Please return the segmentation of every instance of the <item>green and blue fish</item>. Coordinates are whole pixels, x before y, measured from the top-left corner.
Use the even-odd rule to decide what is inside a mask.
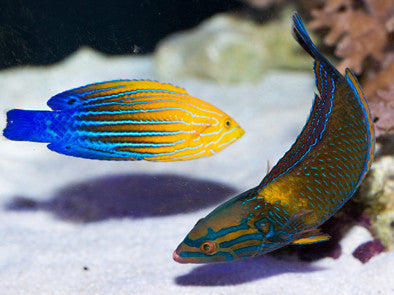
[[[314,46],[298,15],[293,13],[293,35],[298,42],[314,59],[314,72],[319,95],[316,94],[311,112],[304,128],[291,148],[278,162],[257,187],[251,189],[222,204],[204,218],[198,221],[194,227],[175,251],[173,255],[174,260],[181,263],[198,263],[227,262],[263,254],[290,244],[308,244],[328,240],[329,236],[321,232],[318,227],[342,207],[345,202],[349,200],[366,175],[373,161],[375,142],[373,123],[367,101],[353,73],[347,68],[345,76],[341,75],[329,61]]]

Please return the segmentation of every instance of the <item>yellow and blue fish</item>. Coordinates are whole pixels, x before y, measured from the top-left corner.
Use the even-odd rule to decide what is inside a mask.
[[[63,154],[78,157],[103,160],[133,160],[170,161],[187,160],[212,155],[234,142],[244,134],[243,129],[229,116],[214,106],[200,99],[190,96],[185,89],[168,84],[147,80],[119,80],[93,84],[63,92],[52,97],[47,104],[54,111],[42,111],[13,109],[7,112],[7,125],[3,133],[5,137],[12,140],[42,142],[48,142],[50,150]]]
[[[311,112],[304,128],[291,148],[278,162],[257,187],[251,189],[224,203],[198,222],[174,252],[173,257],[179,263],[203,263],[232,261],[263,254],[289,244],[308,244],[328,240],[329,236],[319,231],[318,226],[331,217],[353,194],[367,173],[373,160],[375,141],[373,123],[366,99],[355,77],[349,69],[346,70],[346,76],[342,76],[317,49],[310,39],[298,15],[293,13],[293,35],[300,45],[315,59],[314,68],[317,88],[320,95],[316,94]]]

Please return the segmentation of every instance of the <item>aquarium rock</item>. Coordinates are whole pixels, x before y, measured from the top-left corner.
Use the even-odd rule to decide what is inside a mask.
[[[364,183],[362,183],[357,201],[362,203],[367,207],[365,212],[371,221],[371,230],[382,242],[389,250],[394,250],[394,155],[385,155],[375,160],[369,173]]]
[[[385,250],[385,247],[378,238],[363,244],[356,248],[352,254],[355,258],[359,259],[362,263],[366,263],[367,262],[373,257]]]
[[[289,11],[285,10],[280,18],[264,24],[258,24],[246,18],[232,14],[219,14],[204,22],[192,30],[178,33],[168,37],[159,44],[156,50],[155,62],[157,74],[162,77],[190,77],[201,78],[226,83],[232,83],[252,81],[257,81],[268,69],[279,69],[310,70],[312,60],[300,50],[290,33]]]

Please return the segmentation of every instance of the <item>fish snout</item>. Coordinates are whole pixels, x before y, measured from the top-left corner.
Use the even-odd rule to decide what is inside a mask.
[[[187,263],[189,263],[189,261],[183,257],[181,257],[182,248],[182,244],[180,244],[173,253],[173,258],[176,262],[184,264]]]
[[[238,138],[242,137],[245,133],[246,132],[242,129],[243,128],[239,126],[237,131],[238,135],[237,133]]]
[[[187,263],[182,257],[181,258],[177,252],[177,250],[175,250],[173,254],[173,258],[176,262],[181,263]]]
[[[202,263],[201,259],[201,255],[199,255],[198,251],[192,247],[189,246],[184,243],[181,243],[174,252],[173,254],[173,258],[176,262],[184,264],[189,263]]]

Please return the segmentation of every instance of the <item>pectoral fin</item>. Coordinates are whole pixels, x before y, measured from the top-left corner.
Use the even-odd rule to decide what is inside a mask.
[[[302,209],[301,210],[291,215],[290,217],[284,226],[285,231],[296,233],[301,231],[307,227],[311,227],[316,221],[312,210],[308,210]]]
[[[315,228],[305,229],[303,231],[303,228],[312,226],[317,222],[311,210],[305,210],[303,209],[298,212],[292,215],[287,222],[284,227],[288,232],[294,232],[293,236],[294,240],[291,244],[309,244],[326,241],[331,238],[329,235],[321,232],[320,229]]]

